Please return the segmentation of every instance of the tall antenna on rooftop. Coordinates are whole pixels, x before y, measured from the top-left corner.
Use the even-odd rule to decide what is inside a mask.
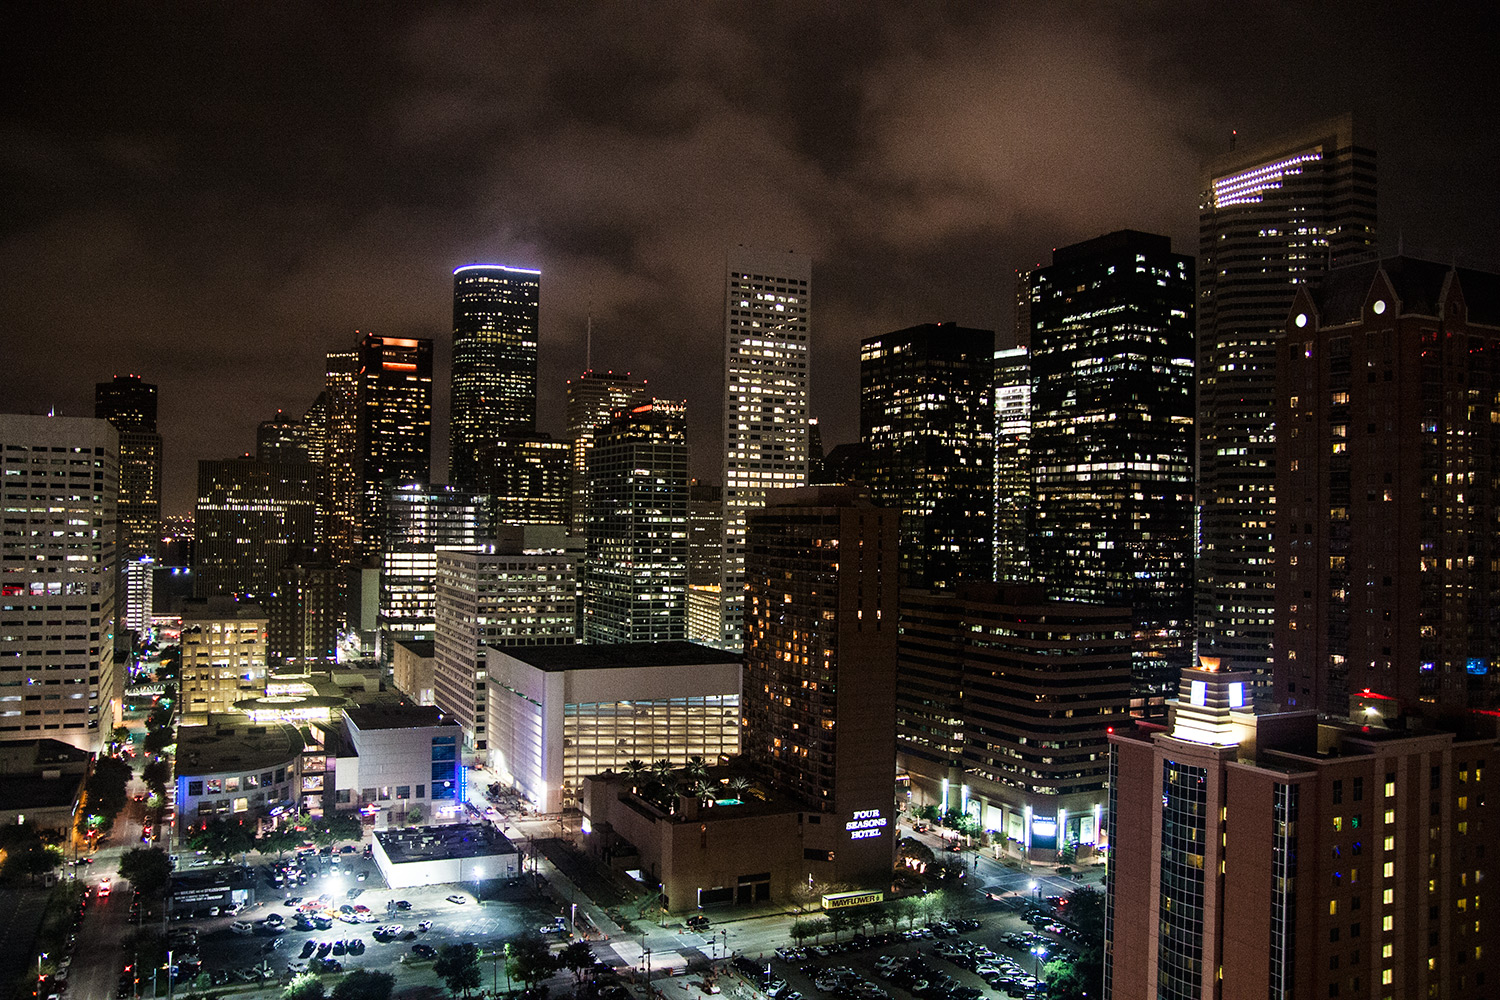
[[[591,351],[592,339],[592,303],[590,299],[588,307],[586,323],[586,362],[585,371],[592,371],[592,355]]]

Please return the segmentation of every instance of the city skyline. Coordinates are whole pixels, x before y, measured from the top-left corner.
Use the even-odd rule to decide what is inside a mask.
[[[349,348],[356,330],[436,340],[435,383],[448,379],[452,268],[495,259],[546,272],[539,342],[539,430],[561,433],[565,382],[587,367],[586,324],[593,315],[593,367],[636,371],[663,397],[689,401],[693,472],[712,479],[718,463],[720,260],[739,243],[810,255],[819,289],[811,404],[828,446],[856,439],[858,341],[927,321],[1009,330],[1014,270],[1040,264],[1051,248],[1129,226],[1193,245],[1198,169],[1228,148],[1233,128],[1245,146],[1346,109],[1374,127],[1381,157],[1381,247],[1493,267],[1500,248],[1491,226],[1500,198],[1481,26],[1424,6],[1422,16],[1363,19],[1269,3],[1250,16],[1167,4],[1112,12],[1058,9],[1041,25],[958,7],[887,16],[772,6],[765,12],[662,7],[643,17],[605,11],[521,14],[441,8],[374,10],[349,25],[312,11],[291,18],[273,39],[247,16],[216,9],[148,19],[72,17],[68,6],[6,12],[8,54],[22,87],[2,119],[0,170],[13,205],[0,229],[0,290],[12,346],[0,383],[14,411],[88,415],[92,384],[131,371],[161,386],[165,514],[189,509],[195,462],[243,453],[276,409],[299,413],[317,396],[325,353]],[[65,384],[56,377],[56,357],[86,358]],[[217,405],[203,409],[196,387],[213,378]],[[445,436],[434,435],[434,467],[446,469]],[[446,399],[436,399],[433,430],[447,427]],[[584,39],[566,53],[551,38]]]

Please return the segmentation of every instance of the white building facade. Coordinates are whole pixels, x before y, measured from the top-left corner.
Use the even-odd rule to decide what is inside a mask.
[[[742,643],[746,512],[764,506],[766,490],[804,486],[808,471],[809,361],[811,297],[811,259],[803,255],[738,247],[727,253],[725,305],[724,515],[723,580],[725,646],[738,650]]]
[[[621,771],[632,759],[651,764],[664,759],[679,767],[700,756],[709,764],[740,752],[740,656],[689,642],[492,649],[487,665],[491,730],[490,763],[504,781],[518,789],[538,812],[555,813],[575,805],[584,778],[609,770]]]

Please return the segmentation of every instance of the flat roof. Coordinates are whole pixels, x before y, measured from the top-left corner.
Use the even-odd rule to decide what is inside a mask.
[[[668,642],[549,646],[497,646],[492,648],[542,671],[551,672],[574,670],[637,668],[702,664],[734,664],[742,662],[742,655],[696,643],[681,641]]]
[[[467,859],[515,854],[516,850],[505,836],[491,826],[475,824],[457,824],[449,826],[417,827],[380,831],[375,831],[374,835],[392,864],[398,864],[453,859]]]
[[[396,645],[406,649],[419,658],[433,658],[435,654],[435,640],[400,639],[396,641]]]
[[[378,703],[347,708],[343,711],[352,724],[361,731],[435,727],[440,726],[459,726],[455,720],[445,717],[441,710],[434,706],[424,706],[406,703]]]
[[[241,723],[220,723],[203,726],[184,726],[179,728],[176,754],[178,776],[252,771],[286,763],[298,757],[304,749],[304,740],[296,727],[286,723],[252,723],[247,720]]]

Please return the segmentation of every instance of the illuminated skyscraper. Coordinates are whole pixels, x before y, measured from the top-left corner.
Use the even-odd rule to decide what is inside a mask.
[[[449,484],[473,488],[479,484],[481,450],[500,434],[527,434],[535,431],[540,271],[481,263],[454,270],[454,301]]]
[[[356,448],[360,502],[358,520],[359,549],[365,557],[379,552],[386,522],[384,514],[387,494],[395,486],[413,482],[426,483],[430,475],[432,367],[432,341],[428,339],[386,337],[369,334],[360,341],[357,391]]]
[[[608,427],[598,432],[589,455],[591,503],[584,574],[584,639],[591,644],[676,641],[686,638],[689,492],[685,403],[654,399],[618,413]]]
[[[1199,651],[1231,658],[1234,668],[1255,670],[1268,680],[1274,611],[1272,527],[1275,513],[1275,338],[1284,324],[1297,289],[1330,264],[1370,250],[1374,246],[1376,218],[1375,151],[1347,115],[1217,159],[1207,165],[1200,202],[1198,316],[1198,492],[1200,497],[1196,608]]]
[[[305,421],[292,418],[278,410],[276,416],[269,420],[262,421],[257,430],[257,458],[263,461],[311,462],[308,438],[308,426]]]
[[[628,372],[621,375],[589,369],[577,378],[567,382],[567,434],[572,446],[571,459],[571,497],[568,523],[573,534],[581,534],[585,531],[589,506],[587,458],[597,432],[608,425],[614,413],[631,407],[643,398],[646,387],[644,380],[634,380]]]
[[[260,601],[273,592],[281,570],[291,557],[314,546],[320,473],[311,463],[260,462],[250,458],[198,461],[198,492],[195,519],[194,593],[198,598],[221,595]]]
[[[326,359],[321,431],[323,485],[320,494],[320,513],[323,523],[324,538],[331,556],[340,563],[349,564],[359,561],[358,532],[361,493],[358,476],[358,431],[359,355],[357,351],[328,353]]]
[[[118,551],[122,562],[156,555],[161,529],[161,483],[162,439],[157,430],[157,386],[143,381],[138,375],[117,376],[110,383],[96,383],[95,417],[109,421],[119,433]]]
[[[1034,517],[1029,553],[1032,578],[1054,599],[1133,607],[1141,642],[1134,670],[1134,708],[1159,713],[1176,685],[1177,672],[1190,665],[1192,649],[1193,398],[1193,260],[1172,252],[1169,238],[1125,230],[1055,251],[1052,265],[1032,271],[1031,435]]]
[[[993,332],[948,323],[923,325],[863,340],[860,355],[860,437],[864,452],[864,480],[876,505],[901,511],[902,585],[942,589],[963,582],[989,582],[993,577],[993,550],[990,531],[993,513]]]
[[[724,580],[723,587],[725,644],[735,648],[742,644],[746,515],[764,504],[766,490],[803,486],[808,474],[808,406],[811,293],[811,259],[803,255],[737,247],[727,253],[725,306],[724,517]]]
[[[5,505],[4,561],[0,563],[0,609],[5,627],[0,629],[0,682],[6,695],[0,702],[0,739],[12,740],[51,737],[94,752],[120,718],[123,668],[115,662],[117,569],[115,539],[118,433],[106,420],[0,414],[0,499]]]
[[[1445,711],[1500,708],[1500,485],[1500,275],[1403,256],[1334,268],[1316,285],[1298,293],[1278,344],[1275,694],[1277,702],[1334,714],[1346,711],[1350,696],[1373,691],[1411,710],[1421,703]]]
[[[437,594],[436,574],[437,554],[444,551],[473,551],[489,533],[484,497],[447,487],[409,484],[394,488],[388,497],[386,535],[382,550],[378,620],[378,656],[384,664],[392,663],[395,642],[402,640],[431,640],[434,634]]]
[[[534,433],[524,435],[502,435],[495,438],[481,450],[480,488],[488,498],[490,523],[497,526],[504,524],[539,524],[566,525],[571,501],[573,442],[556,440],[546,434]]]
[[[1030,579],[1029,558],[1027,553],[1032,511],[1031,453],[1031,369],[1029,347],[1017,347],[994,352],[994,410],[995,414],[994,483],[994,580],[1019,584]]]

